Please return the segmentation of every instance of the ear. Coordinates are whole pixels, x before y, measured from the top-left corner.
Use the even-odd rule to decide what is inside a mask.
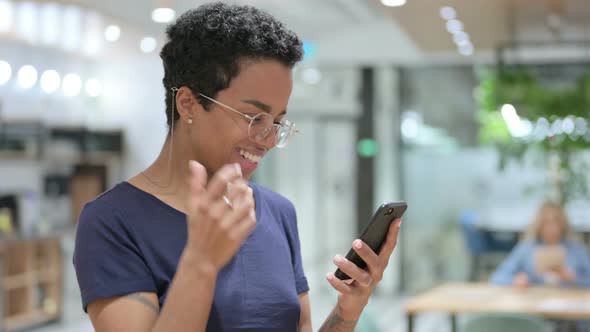
[[[194,110],[195,112],[195,107],[202,107],[198,102],[192,92],[188,87],[184,86],[179,88],[176,94],[175,101],[177,107],[177,111],[180,116],[180,120],[185,123],[190,119],[194,119],[195,117]]]

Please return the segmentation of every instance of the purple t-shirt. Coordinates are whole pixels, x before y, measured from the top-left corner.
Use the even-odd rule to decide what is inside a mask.
[[[127,182],[122,182],[85,206],[81,214],[77,231],[74,256],[73,260],[85,310],[88,304],[96,300],[139,292],[153,292],[157,294],[161,308],[165,303],[165,299],[187,240],[186,215]],[[256,227],[233,258],[219,273],[208,323],[207,331],[297,331],[300,314],[300,305],[298,295],[310,290],[303,270],[295,210],[291,202],[282,196],[270,190],[250,183],[255,197],[257,223]]]

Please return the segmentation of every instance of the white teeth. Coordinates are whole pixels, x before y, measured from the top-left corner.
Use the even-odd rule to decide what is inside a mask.
[[[261,157],[248,152],[243,150],[240,150],[239,152],[244,158],[253,163],[258,163],[261,159]]]

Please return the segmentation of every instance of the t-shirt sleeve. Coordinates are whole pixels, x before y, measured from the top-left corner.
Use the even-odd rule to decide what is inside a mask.
[[[89,304],[96,300],[120,296],[137,292],[156,292],[157,290],[154,280],[150,271],[133,240],[130,229],[126,227],[121,216],[110,208],[106,207],[95,201],[86,205],[81,213],[76,234],[73,262],[81,294],[84,312]]]
[[[301,294],[309,291],[309,287],[307,279],[304,273],[300,242],[299,238],[296,212],[294,206],[289,202],[286,212],[287,218],[286,226],[287,230],[287,235],[291,251],[293,268],[295,277],[297,294]]]

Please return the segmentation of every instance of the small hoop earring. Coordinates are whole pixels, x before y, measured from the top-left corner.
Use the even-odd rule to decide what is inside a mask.
[[[188,119],[187,122],[188,124],[192,124],[193,122],[193,120],[192,119]]]

